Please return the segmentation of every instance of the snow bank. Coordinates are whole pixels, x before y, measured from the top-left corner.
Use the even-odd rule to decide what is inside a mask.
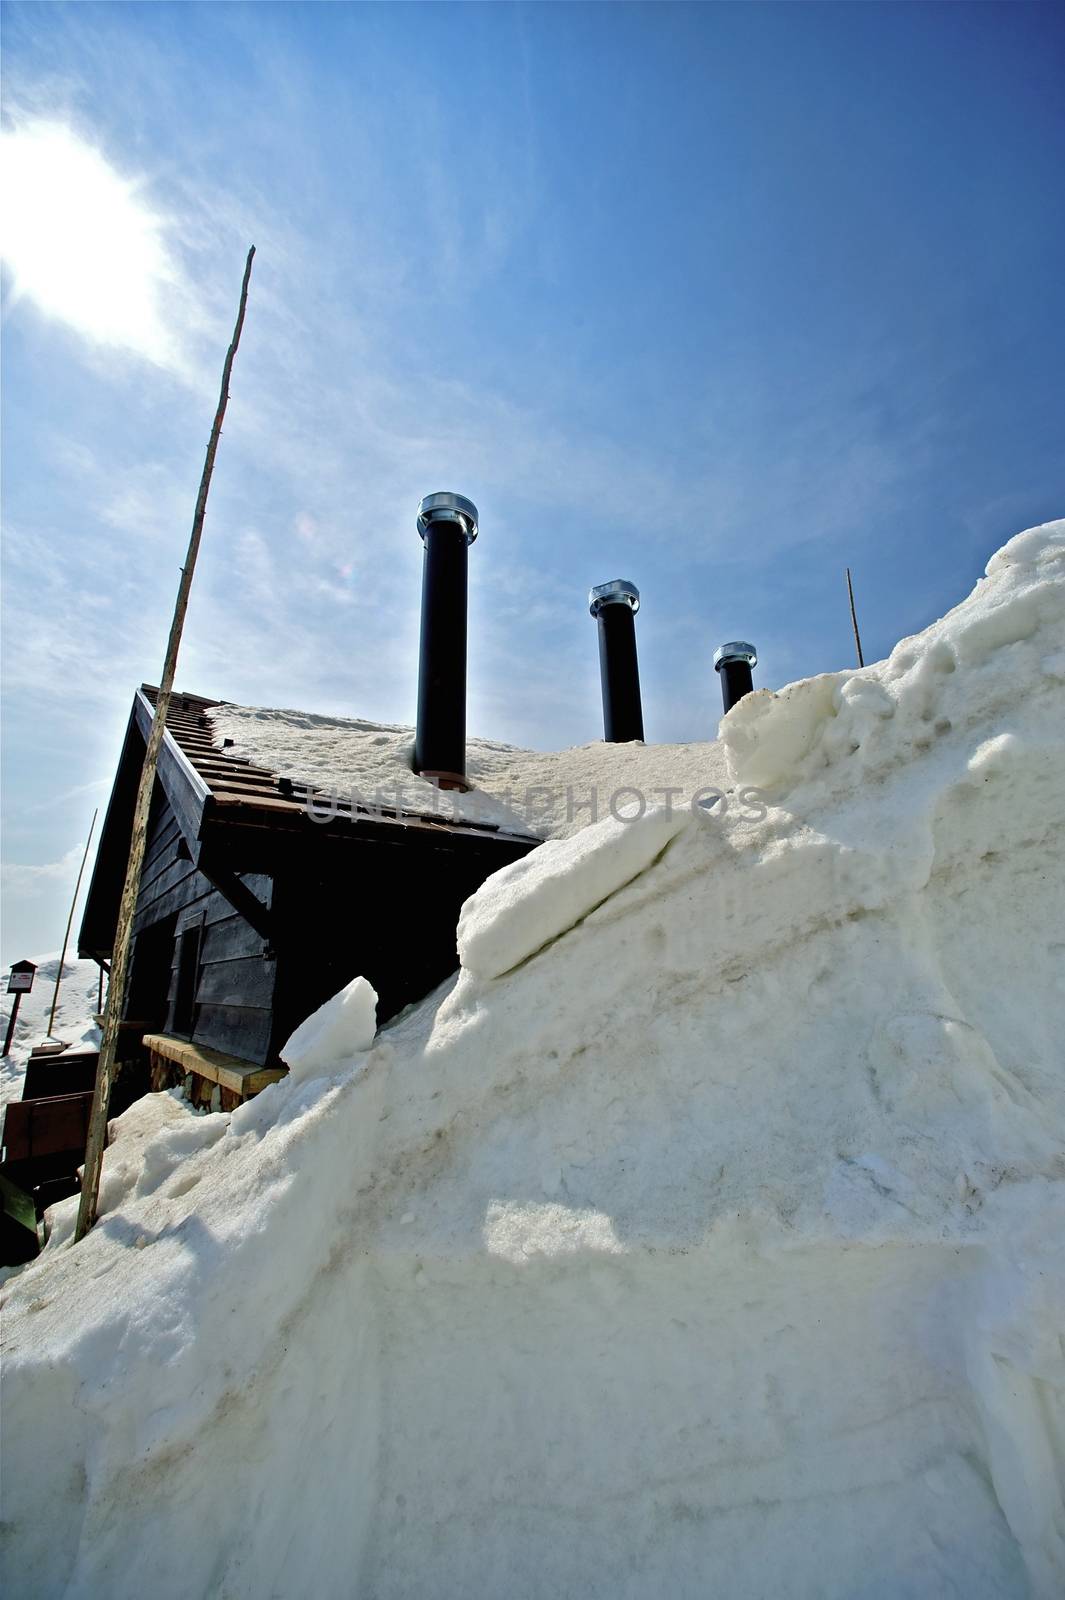
[[[501,976],[490,956],[382,1030],[339,1078],[281,1081],[230,1117],[201,1118],[222,1131],[147,1191],[139,1182],[79,1247],[49,1251],[8,1285],[5,1416],[7,1559],[21,1595],[414,1597],[698,1596],[1058,1598],[1065,1586],[1065,1086],[1062,1061],[1065,523],[1011,540],[966,602],[882,663],[739,705],[721,730],[733,777],[772,787],[766,816],[701,811],[591,910],[585,890],[552,917],[559,933]],[[572,891],[563,874],[529,877],[540,932]]]
[[[178,1089],[144,1096],[108,1122],[108,1142],[104,1153],[97,1211],[100,1218],[114,1211],[132,1195],[150,1192],[190,1151],[214,1140],[200,1132],[208,1126]],[[46,1213],[47,1249],[52,1250],[72,1240],[80,1198],[77,1194],[53,1205]],[[159,1135],[192,1126],[193,1136],[169,1140]],[[213,1132],[216,1137],[226,1130],[222,1124]]]
[[[689,820],[687,813],[664,808],[632,817],[610,817],[565,841],[549,841],[537,850],[495,873],[463,906],[458,926],[458,951],[463,969],[483,977],[496,977],[508,971],[565,932],[645,869]]]

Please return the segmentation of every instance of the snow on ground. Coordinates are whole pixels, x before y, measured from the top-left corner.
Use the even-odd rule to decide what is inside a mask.
[[[21,1097],[23,1077],[31,1048],[45,1041],[59,963],[59,952],[32,958],[37,966],[33,989],[22,996],[11,1053],[0,1061],[0,1105]],[[98,1047],[102,1035],[92,1019],[98,1008],[99,968],[96,962],[69,957],[65,961],[52,1037],[73,1046]],[[6,1035],[12,997],[5,994],[0,1023],[0,1042]]]
[[[766,816],[695,809],[654,852],[605,878],[614,822],[600,822],[558,866],[528,874],[538,947],[491,960],[493,927],[510,940],[518,888],[489,883],[463,909],[463,944],[473,965],[367,1041],[366,1007],[351,1005],[351,1066],[280,1082],[231,1115],[204,1116],[148,1142],[140,1175],[80,1246],[52,1248],[8,1284],[5,1416],[7,1562],[21,1596],[418,1596],[418,1600],[787,1596],[789,1600],[1058,1599],[1065,1588],[1065,1019],[1062,796],[1065,790],[1065,522],[1011,540],[966,602],[882,663],[747,697],[722,723],[731,780],[767,789]],[[340,1000],[318,1029],[335,1038]]]
[[[104,1155],[97,1209],[100,1219],[116,1209],[122,1202],[157,1181],[161,1171],[166,1176],[193,1149],[199,1149],[212,1142],[222,1130],[213,1125],[206,1131],[197,1123],[201,1115],[178,1089],[145,1095],[108,1123],[108,1139]],[[76,1194],[50,1207],[46,1213],[47,1250],[54,1250],[72,1240],[81,1195]],[[181,1131],[175,1139],[159,1135],[174,1134],[180,1126]]]
[[[636,803],[633,791],[647,803],[689,809],[707,789],[728,787],[723,751],[716,742],[680,745],[608,744],[599,742],[554,753],[541,753],[473,738],[467,742],[467,775],[473,787],[466,795],[440,791],[412,771],[414,729],[291,711],[223,705],[210,709],[216,743],[233,739],[231,753],[345,801],[353,794],[367,804],[392,805],[409,812],[445,815],[491,823],[544,838],[564,837]]]

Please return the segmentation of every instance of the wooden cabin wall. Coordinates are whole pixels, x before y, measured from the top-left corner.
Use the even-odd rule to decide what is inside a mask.
[[[416,999],[421,998],[458,967],[455,934],[459,905],[451,894],[438,899],[434,910],[416,926],[410,919],[410,900],[386,879],[372,880],[362,871],[357,876],[339,875],[279,880],[275,908],[280,930],[299,930],[298,946],[279,938],[273,1049],[278,1052],[297,1025],[356,976],[365,976],[378,993],[378,1023],[383,1022]],[[386,857],[394,871],[396,852],[389,850]]]
[[[187,928],[202,927],[193,1029],[189,1036],[197,1043],[265,1065],[270,1057],[276,965],[262,937],[192,865],[176,820],[164,796],[160,795],[151,818],[141,885],[133,927],[135,943],[126,1015],[132,1017],[139,990],[138,951],[146,962],[155,963],[164,948],[168,955],[162,1016],[135,1019],[149,1022],[156,1031],[173,1032],[179,940]],[[241,881],[265,906],[270,904],[274,884],[269,876],[244,874]]]
[[[276,1056],[296,1026],[355,977],[364,975],[378,993],[377,1021],[380,1025],[408,1005],[421,1000],[458,968],[456,932],[461,905],[492,871],[527,853],[529,846],[500,844],[489,850],[442,849],[427,856],[390,845],[367,844],[348,857],[350,865],[319,873],[278,874],[275,883],[275,922],[278,930],[272,1054]]]

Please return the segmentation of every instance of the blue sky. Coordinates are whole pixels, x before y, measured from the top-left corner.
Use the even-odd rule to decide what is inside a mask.
[[[626,575],[644,594],[638,626],[649,740],[712,737],[720,706],[710,655],[724,637],[754,639],[764,686],[851,664],[843,565],[853,568],[868,660],[960,600],[1005,537],[1065,507],[1064,300],[1065,12],[1057,5],[13,5],[4,6],[6,172],[14,190],[4,278],[4,960],[57,947],[88,817],[106,798],[134,685],[157,677],[247,245],[258,246],[251,298],[182,654],[179,686],[227,699],[410,722],[414,708],[420,550],[413,513],[422,493],[453,487],[479,503],[482,533],[471,554],[470,731],[548,749],[600,736],[595,629],[584,604],[588,585]]]

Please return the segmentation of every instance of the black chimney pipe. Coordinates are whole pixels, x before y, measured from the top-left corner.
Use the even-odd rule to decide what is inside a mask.
[[[605,742],[643,741],[644,734],[634,618],[640,604],[639,590],[630,581],[618,579],[592,588],[589,593],[589,608],[598,625],[598,630]]]
[[[752,668],[757,665],[757,653],[754,646],[744,641],[731,641],[721,646],[715,651],[713,659],[715,668],[720,675],[724,710],[726,714],[738,700],[753,690]]]
[[[443,789],[468,789],[465,773],[468,549],[478,533],[478,510],[471,500],[450,492],[438,492],[421,499],[416,523],[424,545],[418,698],[413,770]]]

